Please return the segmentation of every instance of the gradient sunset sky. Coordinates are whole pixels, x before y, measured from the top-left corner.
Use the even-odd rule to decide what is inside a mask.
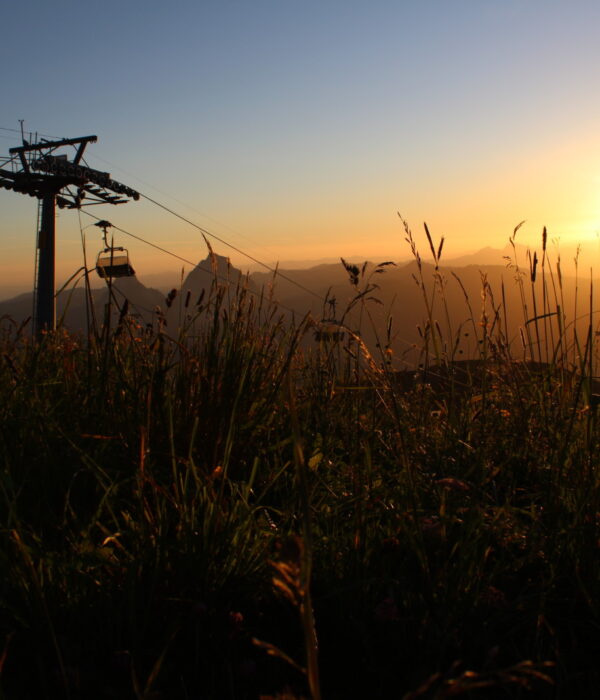
[[[97,133],[100,141],[87,147],[87,163],[172,207],[237,246],[266,261],[344,256],[378,260],[408,257],[397,210],[420,236],[424,219],[436,237],[445,235],[447,257],[487,246],[503,247],[517,222],[528,220],[519,234],[522,243],[538,244],[543,224],[565,247],[581,241],[598,264],[600,211],[600,2],[579,0],[427,0],[402,1],[304,0],[125,0],[90,3],[85,0],[4,4],[2,10],[0,156],[19,143],[18,120],[24,118],[26,131],[67,138]],[[36,206],[31,198],[0,189],[0,284],[27,283],[33,278]],[[93,213],[194,261],[205,257],[206,250],[199,232],[146,202],[93,208]],[[58,221],[58,281],[82,264],[78,213],[64,211]],[[123,236],[116,242],[128,246],[140,276],[182,266]],[[90,255],[101,247],[97,228],[86,229]],[[240,265],[245,261],[217,242],[214,249]]]

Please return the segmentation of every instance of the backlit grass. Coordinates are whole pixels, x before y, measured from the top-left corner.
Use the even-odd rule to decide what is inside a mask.
[[[598,344],[593,309],[589,309],[589,333],[580,338],[560,304],[556,278],[533,274],[533,262],[524,285],[523,306],[536,294],[535,320],[525,325],[519,351],[507,341],[500,289],[491,307],[483,280],[483,300],[471,300],[470,324],[481,341],[479,356],[461,364],[452,356],[453,330],[443,315],[443,279],[433,290],[422,284],[425,305],[421,367],[404,373],[395,365],[391,337],[368,350],[349,328],[335,340],[316,334],[313,320],[286,321],[269,300],[214,283],[182,332],[168,327],[159,313],[151,328],[124,314],[109,334],[82,338],[60,330],[35,342],[7,323],[0,344],[0,688],[6,698],[257,698],[263,696],[330,698],[446,697],[462,693],[484,697],[591,697],[600,682],[596,662],[600,639],[600,502],[598,414],[594,392]],[[359,270],[349,270],[363,324],[369,324],[369,305]]]

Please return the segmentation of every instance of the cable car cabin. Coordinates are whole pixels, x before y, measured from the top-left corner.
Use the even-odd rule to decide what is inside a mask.
[[[330,320],[322,320],[318,325],[315,331],[315,340],[320,341],[329,341],[338,342],[344,339],[345,334],[343,329],[344,327],[337,321],[329,319]]]
[[[119,248],[109,248],[104,250],[98,255],[96,269],[99,276],[104,279],[111,278],[131,277],[135,275],[135,271],[130,263],[128,251],[120,246]]]

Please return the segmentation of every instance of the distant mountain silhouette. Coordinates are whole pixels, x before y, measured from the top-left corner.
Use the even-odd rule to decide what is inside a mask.
[[[434,355],[457,359],[477,358],[481,346],[484,324],[492,335],[500,326],[514,353],[528,356],[531,360],[545,359],[538,351],[556,348],[558,333],[557,313],[565,313],[569,343],[572,350],[574,329],[584,343],[589,323],[589,283],[562,274],[562,289],[555,271],[552,280],[547,269],[545,292],[540,265],[533,286],[526,257],[518,250],[522,266],[520,273],[503,260],[506,250],[484,249],[477,254],[454,259],[455,264],[440,265],[438,272],[430,263],[414,261],[382,267],[370,261],[350,272],[341,264],[323,264],[307,269],[284,269],[277,273],[255,272],[248,279],[222,255],[206,256],[165,299],[165,294],[144,285],[135,277],[114,280],[114,314],[127,298],[130,312],[142,323],[154,321],[156,308],[160,307],[165,315],[169,331],[173,333],[196,317],[199,301],[227,287],[247,286],[252,294],[268,288],[284,313],[302,317],[309,311],[316,322],[334,320],[343,323],[346,328],[358,332],[374,354],[386,343],[389,330],[394,362],[413,366],[423,360],[423,346],[430,358]],[[57,296],[57,317],[68,330],[85,331],[89,323],[84,289],[78,288],[73,291],[65,291]],[[32,314],[32,296],[30,292],[0,303],[0,318],[10,316],[18,324]],[[109,292],[104,288],[92,290],[93,306],[97,321],[102,322]],[[441,341],[424,340],[430,320],[442,337]],[[595,280],[593,308],[600,309],[600,284]],[[498,259],[505,264],[487,265],[471,262],[475,257],[479,259]],[[550,300],[545,311],[550,314],[541,320],[543,294]],[[598,332],[600,317],[593,316],[592,333]],[[573,324],[576,297],[580,318]],[[522,282],[520,287],[516,280],[518,273]],[[424,294],[430,307],[430,319]]]
[[[440,262],[440,266],[447,267],[463,267],[471,265],[480,266],[501,265],[505,266],[507,262],[506,258],[512,258],[514,254],[512,246],[508,243],[503,249],[499,249],[490,247],[485,247],[475,252],[447,259],[442,258]],[[527,250],[526,246],[517,245],[516,250],[521,259],[524,260]]]
[[[444,340],[436,348],[430,339],[428,346],[429,356],[439,353],[461,359],[477,357],[481,346],[483,323],[491,333],[501,325],[517,356],[523,352],[521,337],[525,339],[529,352],[533,351],[536,360],[538,347],[546,348],[546,333],[549,347],[555,347],[558,331],[556,313],[535,324],[534,317],[542,313],[542,277],[539,269],[533,298],[528,268],[521,270],[522,288],[516,281],[517,271],[504,265],[476,265],[440,267],[438,273],[432,264],[421,262],[421,273],[417,263],[413,261],[402,265],[385,267],[379,273],[375,264],[367,263],[364,276],[359,276],[358,285],[351,284],[349,274],[342,265],[323,265],[307,270],[281,270],[283,274],[301,284],[304,290],[281,277],[275,279],[274,296],[281,303],[301,313],[310,310],[316,320],[334,317],[353,330],[359,330],[361,336],[372,349],[385,344],[387,332],[390,328],[394,356],[411,364],[418,363],[428,317],[421,280],[430,304],[433,323],[439,328]],[[549,313],[557,312],[557,301],[563,313],[573,314],[576,295],[576,282],[574,278],[562,276],[562,291],[558,290],[555,298],[551,279],[547,276],[546,295],[550,300]],[[582,295],[589,297],[589,283],[579,281],[579,319],[576,326],[580,338],[585,338],[589,322],[588,301],[582,304]],[[255,272],[251,279],[259,286],[267,282],[269,275]],[[336,298],[335,310],[317,299],[308,290],[321,297]],[[600,308],[599,283],[595,281],[594,308]],[[357,296],[370,285],[378,285],[357,302]],[[572,340],[574,326],[570,325],[569,333]],[[345,312],[354,301],[354,306],[350,313]],[[594,317],[595,329],[600,319]],[[559,285],[555,275],[554,284]]]
[[[311,268],[322,265],[331,264],[337,264],[339,261],[339,256],[330,256],[326,257],[311,259],[283,260],[272,261],[267,263],[270,268],[293,269],[298,270]],[[266,268],[262,265],[254,263],[247,266],[251,274],[257,272],[264,272]],[[363,256],[353,256],[349,259],[353,261],[361,261],[367,258]]]
[[[232,284],[236,285],[241,281],[243,276],[240,270],[232,266],[229,259],[220,255],[214,254],[212,257],[209,255],[203,260],[199,262],[193,270],[187,275],[182,286],[182,293],[186,295],[189,290],[192,294],[200,293],[202,289],[208,290],[215,279],[219,284]]]
[[[7,299],[14,298],[29,291],[31,285],[14,284],[12,285],[0,285],[0,301]]]
[[[206,303],[211,294],[216,292],[218,288],[227,288],[248,287],[254,292],[258,291],[255,285],[237,268],[233,266],[228,258],[215,254],[208,256],[194,267],[179,286],[174,286],[168,296],[168,308],[166,312],[167,324],[170,329],[177,328],[193,319],[197,314],[198,305],[202,302]]]
[[[475,252],[449,258],[442,256],[440,267],[463,267],[472,265],[479,266],[500,265],[505,266],[516,257],[520,265],[527,265],[527,255],[529,250],[532,256],[536,250],[540,264],[542,257],[541,243],[537,246],[527,246],[516,242],[514,247],[509,243],[501,249],[489,247],[485,247]],[[589,272],[591,266],[597,275],[600,269],[600,248],[590,241],[581,247],[573,244],[555,246],[554,241],[549,241],[547,251],[550,260],[556,261],[560,253],[562,273],[574,276],[576,272],[575,259],[577,256],[579,271]],[[428,262],[432,262],[431,258],[425,255],[423,259]]]
[[[159,291],[147,287],[134,277],[113,280],[113,313],[117,314],[126,299],[129,303],[129,314],[138,318],[141,323],[151,322],[157,306],[164,306],[164,295]],[[57,325],[62,326],[73,332],[86,332],[89,320],[92,316],[88,309],[85,290],[81,287],[63,291],[57,295],[56,304]],[[7,300],[0,302],[0,317],[5,323],[10,319],[20,325],[33,315],[33,293],[29,292]],[[99,325],[104,317],[104,310],[109,298],[107,286],[91,290],[93,310]]]
[[[202,260],[187,276],[180,286],[171,288],[176,292],[167,295],[163,292],[146,286],[136,277],[114,279],[112,283],[113,296],[112,307],[113,316],[118,314],[126,299],[128,303],[128,313],[143,323],[148,323],[155,319],[157,307],[164,313],[170,328],[177,328],[180,322],[187,314],[192,315],[201,295],[208,296],[214,284],[221,286],[247,285],[256,292],[256,287],[243,276],[240,270],[232,266],[226,257],[215,255]],[[58,294],[56,302],[57,316],[57,324],[75,332],[85,332],[88,327],[88,322],[92,315],[88,309],[85,290],[81,287],[74,289],[68,289]],[[4,318],[6,323],[10,319],[19,325],[32,316],[33,310],[33,294],[29,292],[0,302],[0,319]],[[102,323],[109,296],[107,285],[91,290],[94,313],[98,324]]]

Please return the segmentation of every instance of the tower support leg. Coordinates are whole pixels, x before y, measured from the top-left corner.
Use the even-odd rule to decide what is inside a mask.
[[[43,330],[51,331],[55,330],[56,322],[55,299],[55,215],[56,197],[55,193],[44,194],[42,205],[41,228],[39,235],[38,248],[38,283],[36,307],[36,336],[40,336]]]

